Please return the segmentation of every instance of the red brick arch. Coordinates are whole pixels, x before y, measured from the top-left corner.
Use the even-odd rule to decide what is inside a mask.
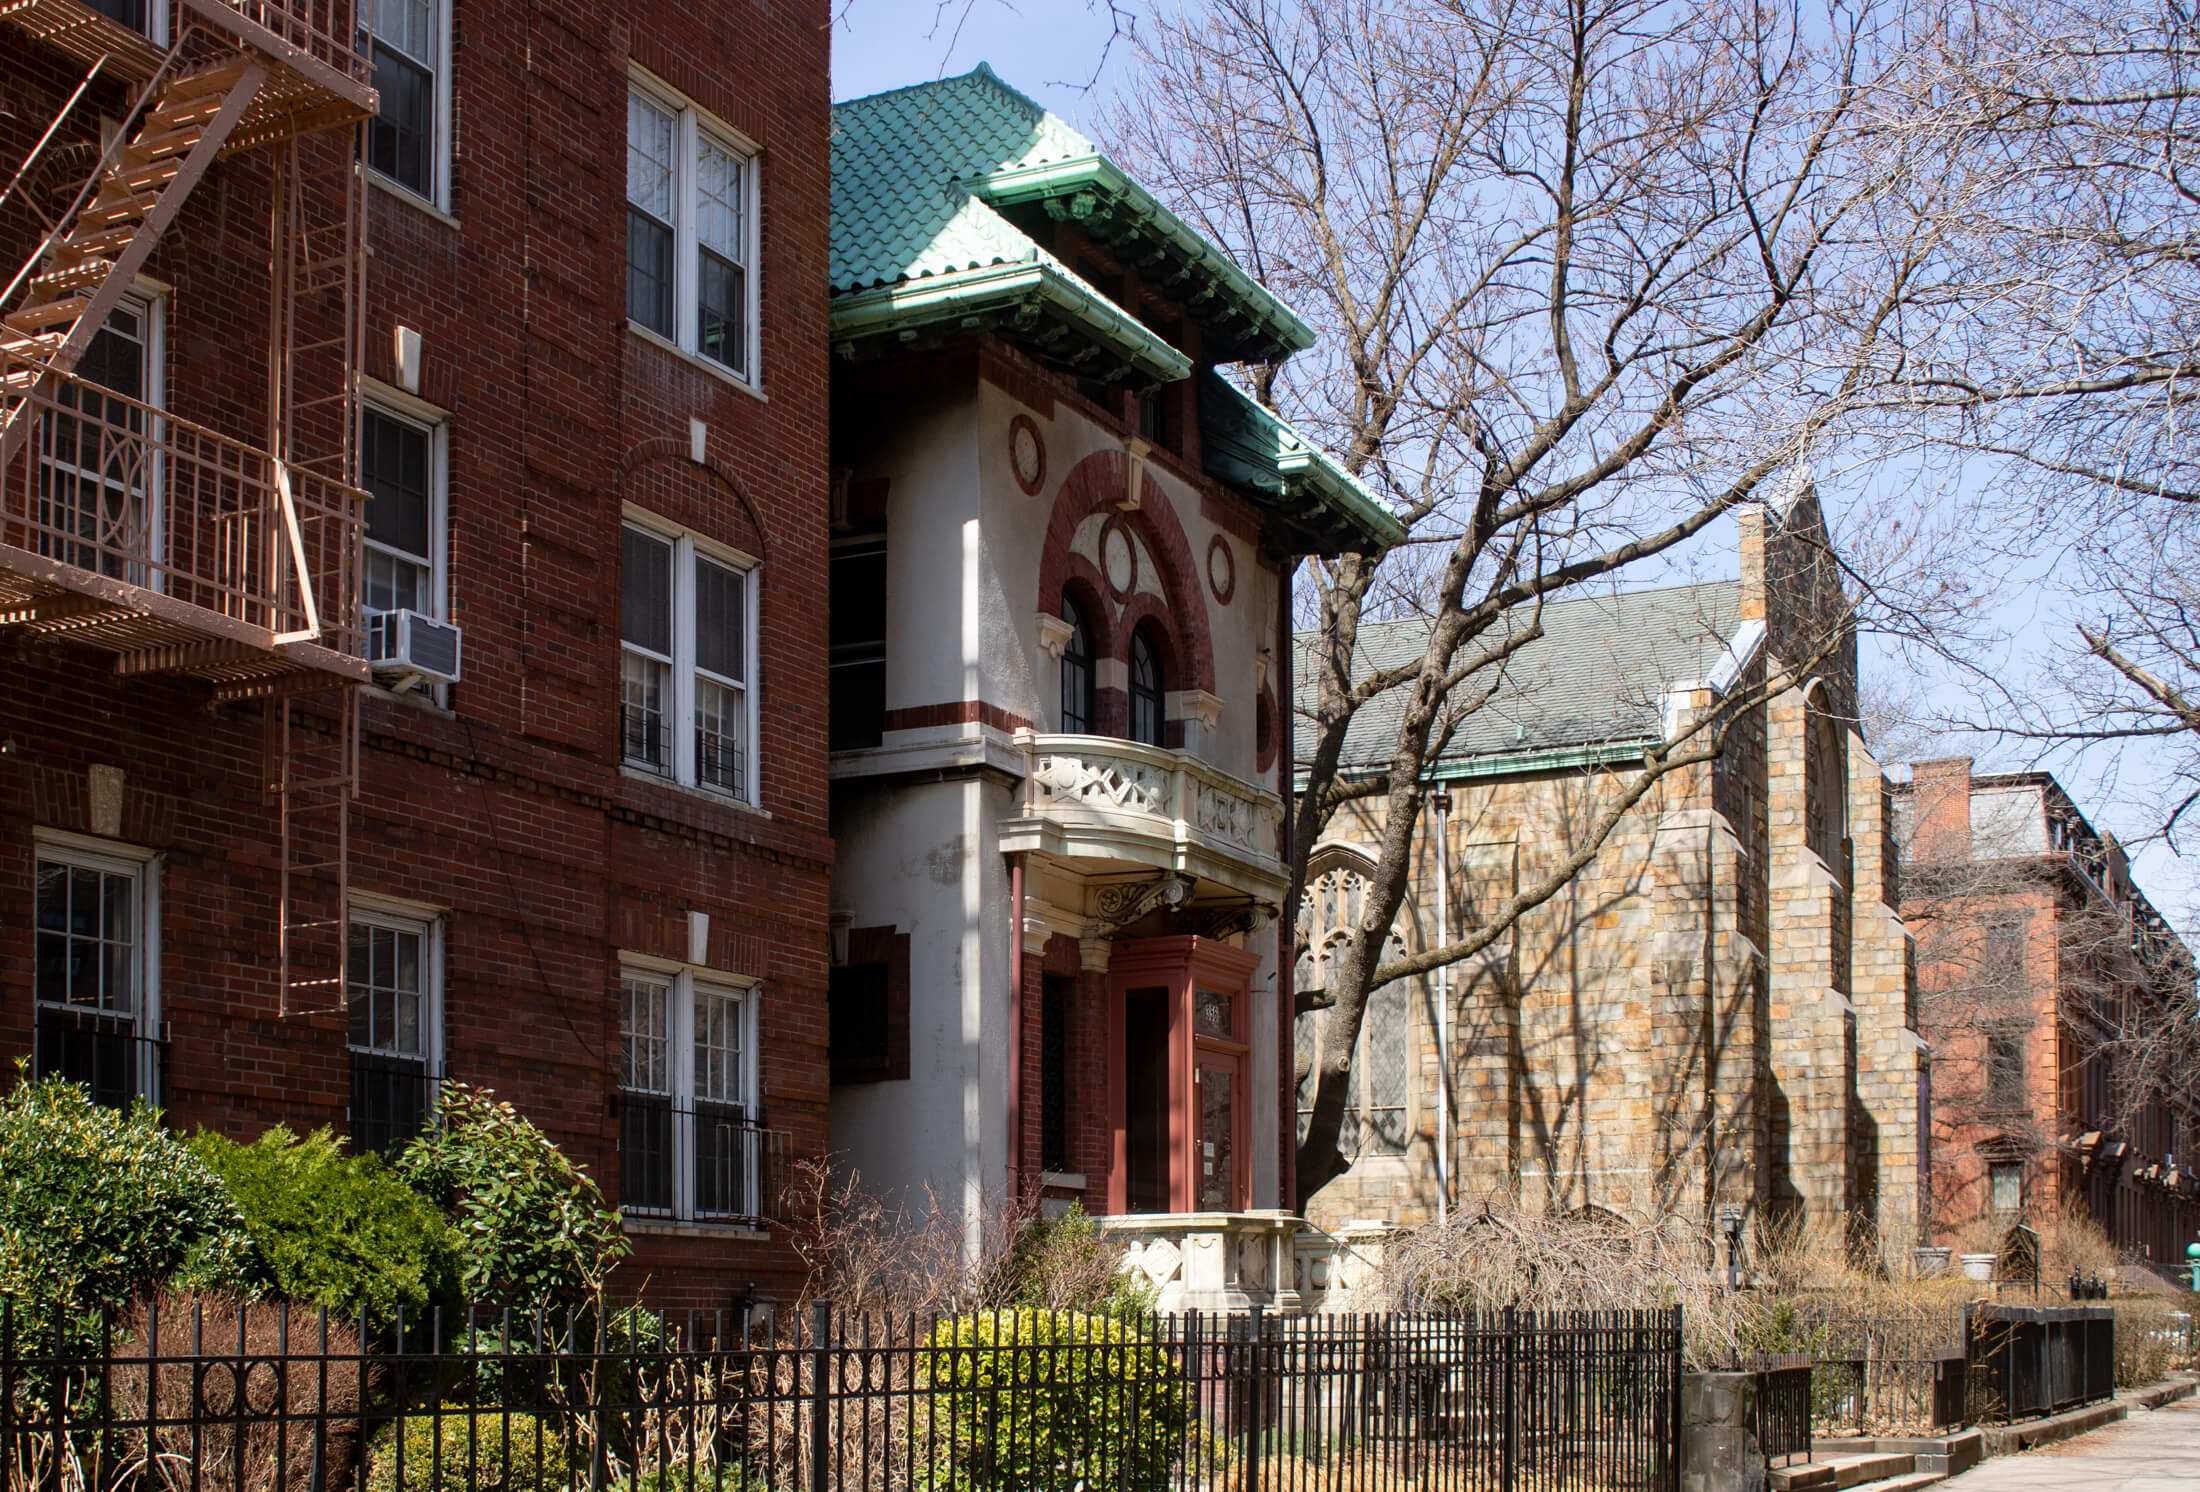
[[[1094,618],[1096,633],[1104,620],[1108,643],[1103,655],[1127,662],[1131,627],[1141,619],[1157,615],[1168,646],[1169,688],[1214,691],[1212,648],[1202,577],[1168,497],[1149,472],[1143,475],[1138,509],[1119,515],[1123,524],[1139,538],[1160,572],[1158,579],[1167,602],[1165,615],[1151,597],[1133,596],[1120,606],[1106,600],[1105,584],[1080,597],[1090,610],[1098,600],[1103,614]],[[1040,612],[1057,616],[1065,583],[1092,567],[1081,564],[1069,549],[1078,527],[1090,514],[1112,508],[1127,487],[1127,457],[1117,449],[1086,456],[1066,475],[1054,501],[1042,554],[1037,602]]]
[[[642,440],[628,450],[619,464],[620,497],[659,517],[738,548],[768,563],[769,557],[765,529],[745,489],[722,464],[710,459],[699,465],[692,460],[687,442],[675,438],[661,437]]]

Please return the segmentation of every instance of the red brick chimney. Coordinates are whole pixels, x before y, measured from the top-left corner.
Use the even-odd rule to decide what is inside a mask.
[[[1922,862],[1968,861],[1972,851],[1971,796],[1972,758],[1958,757],[1916,763],[1913,768],[1911,786],[1913,832],[1909,858]]]

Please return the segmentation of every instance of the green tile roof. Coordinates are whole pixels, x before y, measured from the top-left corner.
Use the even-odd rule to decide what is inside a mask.
[[[1209,474],[1238,486],[1262,506],[1285,515],[1311,553],[1329,553],[1394,545],[1405,540],[1405,528],[1382,500],[1270,410],[1211,369],[1203,373],[1198,390],[1202,460]]]
[[[1204,295],[1200,304],[1227,318],[1223,342],[1254,355],[1279,356],[1311,344],[1313,334],[1282,303],[1125,176],[1085,137],[1001,80],[983,63],[966,75],[845,102],[834,109],[832,226],[829,270],[839,324],[842,305],[871,292],[920,280],[954,281],[974,271],[1024,263],[1066,303],[1100,294],[1014,224],[1002,207],[1036,202],[1055,215],[1077,218],[1097,238],[1137,236],[1153,239]],[[944,295],[932,297],[944,315]]]

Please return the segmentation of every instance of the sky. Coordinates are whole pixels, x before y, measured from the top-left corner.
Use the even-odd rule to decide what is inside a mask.
[[[845,0],[833,36],[834,98],[848,99],[967,72],[981,60],[1012,85],[1076,127],[1097,136],[1096,117],[1135,66],[1129,0],[997,0]],[[2146,832],[2151,774],[2144,753],[2096,751],[2082,757],[2065,754],[2036,764],[2053,771],[2096,828],[2129,837]],[[2135,847],[2135,879],[2161,912],[2181,928],[2200,931],[2200,855],[2182,860],[2160,843]],[[2045,650],[2048,619],[2040,590],[2020,583],[2005,588],[1995,619],[2011,636],[2010,667],[2024,669],[2026,656]],[[1937,742],[1936,754],[1974,754],[1978,771],[2023,769],[2036,765],[2028,749],[1986,739],[1956,737]],[[1866,674],[1907,675],[1910,663],[1866,638],[1860,662]],[[1931,702],[1963,713],[1968,701],[1949,682],[1925,675],[1915,686]],[[1708,561],[1728,574],[1734,549],[1732,527],[1723,524],[1694,564]],[[1838,505],[1840,494],[1825,493],[1829,505]],[[1672,577],[1644,575],[1644,583]]]
[[[1096,106],[1131,60],[1127,37],[1118,37],[1106,0],[906,0],[846,0],[833,37],[833,83],[835,100],[853,98],[967,72],[983,59],[1008,82],[1081,130],[1089,126]]]

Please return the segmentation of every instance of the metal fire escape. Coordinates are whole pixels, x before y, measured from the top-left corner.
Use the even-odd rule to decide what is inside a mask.
[[[0,295],[0,626],[109,654],[115,676],[178,675],[204,682],[212,706],[258,701],[265,713],[265,789],[280,821],[280,1003],[284,1015],[342,1005],[350,803],[357,786],[357,686],[368,678],[358,611],[364,493],[357,489],[356,394],[363,311],[363,190],[358,143],[377,100],[353,41],[352,0],[172,0],[40,0],[0,0],[0,23],[87,70],[3,192],[2,205],[61,147],[99,131],[106,140],[91,171],[58,215],[38,209],[47,232]],[[222,292],[246,308],[264,300],[267,317],[265,426],[256,440],[193,422],[81,369],[190,195],[217,162],[250,151],[265,161],[244,188],[267,182],[266,250],[221,275]],[[86,103],[119,81],[127,88],[128,114],[106,135]]]

